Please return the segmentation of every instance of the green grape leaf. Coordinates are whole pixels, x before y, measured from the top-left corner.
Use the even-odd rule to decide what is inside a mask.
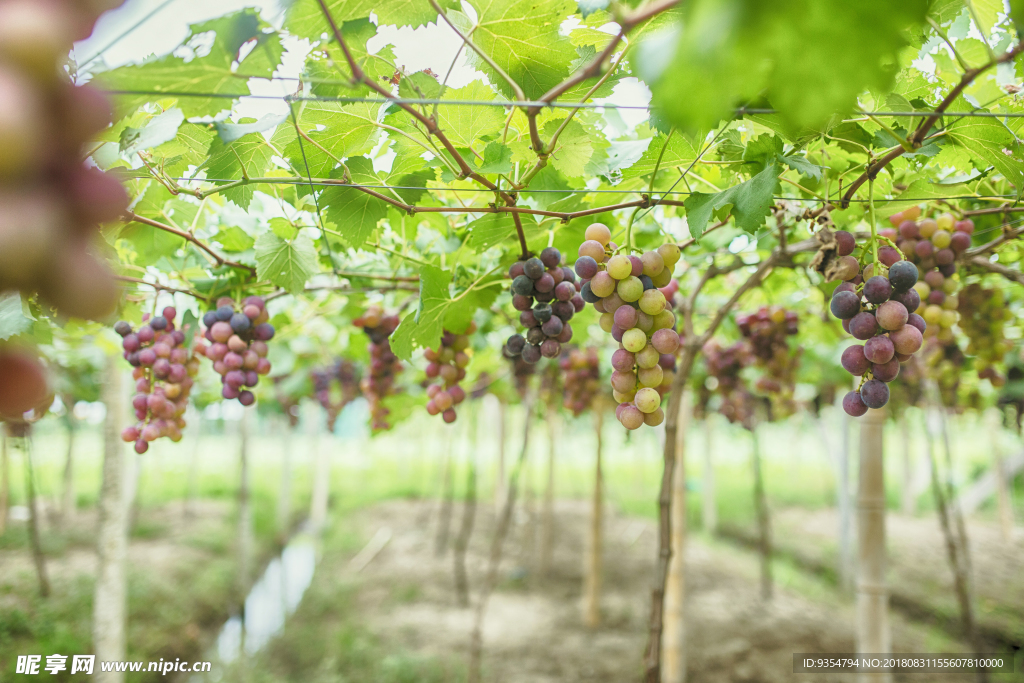
[[[991,34],[993,28],[996,24],[998,19],[998,15],[1004,11],[1004,4],[1003,0],[971,0],[971,4],[974,10],[974,14],[978,21],[980,31],[987,37]]]
[[[333,102],[305,102],[298,119],[299,128],[305,132],[313,142],[297,138],[293,126],[281,126],[274,138],[275,146],[279,149],[283,147],[286,155],[294,167],[303,175],[309,174],[313,177],[327,177],[342,158],[358,156],[370,152],[378,141],[380,130],[376,119],[380,105],[371,103],[340,104]]]
[[[216,234],[214,238],[221,246],[225,252],[236,253],[247,251],[253,247],[255,240],[241,228],[236,226],[222,227]]]
[[[610,4],[610,0],[578,0],[577,5],[579,11],[582,15],[585,18],[594,13],[608,8]]]
[[[479,17],[475,24],[462,12],[454,11],[447,13],[454,23],[465,34],[471,34],[476,45],[485,53],[514,81],[520,85],[527,99],[536,99],[568,77],[570,65],[578,56],[572,41],[560,31],[561,23],[575,11],[575,4],[569,0],[479,0],[473,4]],[[468,57],[472,65],[486,73],[490,82],[506,97],[513,97],[514,93],[507,81],[473,51],[468,51]]]
[[[301,235],[290,241],[284,240],[273,232],[268,231],[260,235],[255,242],[257,277],[261,280],[267,280],[293,294],[301,292],[309,278],[318,272],[317,253],[313,242],[307,237]]]
[[[32,327],[32,318],[25,316],[25,308],[20,294],[16,291],[0,294],[0,341],[5,341],[14,336],[24,333]]]
[[[437,348],[443,332],[443,324],[452,302],[449,290],[452,278],[452,274],[437,267],[426,265],[420,269],[420,297],[416,311],[409,313],[402,321],[390,339],[392,349],[399,358],[409,361],[415,348]]]
[[[377,16],[379,26],[388,25],[409,26],[416,28],[438,20],[437,12],[428,3],[420,0],[327,0],[327,9],[335,22],[345,22],[369,17],[372,12]],[[318,39],[322,34],[330,32],[329,25],[317,0],[299,0],[291,6],[286,16],[285,29],[294,36],[314,39]],[[452,9],[458,6],[457,0],[439,0],[438,4],[444,9]]]
[[[475,142],[485,136],[492,135],[504,125],[505,114],[499,106],[473,106],[440,104],[438,108],[438,120],[439,126],[457,147],[472,147]],[[474,81],[463,88],[446,90],[441,100],[493,101],[497,98],[491,87],[481,81]]]
[[[513,163],[512,159],[513,153],[509,147],[497,141],[488,142],[484,150],[483,160],[476,169],[482,174],[504,174],[511,173],[513,169]]]
[[[241,63],[238,72],[248,77],[261,78],[271,78],[281,63],[284,51],[280,35],[273,33],[260,33],[254,37],[255,45]]]
[[[213,123],[218,135],[225,144],[231,143],[250,133],[262,133],[275,128],[289,118],[287,114],[278,115],[266,114],[257,121],[248,123],[233,123],[229,121],[219,121]]]
[[[153,148],[175,139],[179,129],[184,119],[184,115],[180,109],[172,108],[153,118],[142,128],[127,127],[122,132],[120,142],[120,149],[122,154],[131,155],[140,151]]]
[[[335,224],[336,228],[344,237],[347,244],[354,248],[362,248],[373,233],[379,221],[386,217],[388,204],[358,189],[341,186],[331,186],[324,190],[320,199],[327,221]],[[380,180],[373,172],[371,160],[361,157],[357,157],[349,160],[348,165],[353,182],[364,184],[379,184]]]
[[[271,166],[275,151],[260,133],[249,133],[227,145],[221,138],[215,138],[211,144],[209,152],[210,157],[205,168],[208,178],[232,181],[247,178],[263,177]],[[250,183],[224,190],[224,196],[242,208],[247,210],[256,189]]]
[[[1013,185],[1019,199],[1024,191],[1024,147],[1006,127],[997,120],[981,118],[962,118],[947,127],[947,136],[953,145],[964,148],[973,155],[972,161],[979,170],[985,170],[978,164],[979,160],[993,167]]]
[[[589,131],[581,124],[573,118],[566,126],[557,140],[556,145],[550,157],[553,167],[569,178],[577,178],[583,176],[587,165],[594,153],[593,133]],[[550,139],[564,120],[551,120],[544,124],[543,130],[546,136]]]
[[[669,139],[666,148],[666,136],[660,134],[650,139],[650,143],[646,150],[635,163],[622,171],[623,180],[648,175],[653,172],[660,156],[661,164],[659,168],[659,175],[669,169],[688,166],[700,155],[701,145],[693,145],[693,138],[676,131]]]
[[[778,158],[790,168],[801,174],[814,178],[816,180],[821,180],[823,175],[824,167],[816,165],[812,163],[804,157],[793,155],[779,155]]]
[[[778,177],[779,169],[773,161],[761,172],[749,180],[721,192],[712,194],[694,192],[684,202],[690,234],[694,237],[701,237],[713,214],[721,216],[728,215],[722,210],[731,205],[731,211],[737,226],[753,235],[759,226],[763,225],[773,203],[773,195],[779,184]]]
[[[295,239],[298,233],[298,229],[292,222],[285,218],[279,217],[275,217],[269,220],[269,225],[273,233],[282,239],[288,241]]]
[[[506,213],[499,214],[487,214],[469,223],[470,233],[466,246],[475,251],[481,252],[503,243],[508,244],[518,244],[518,238],[514,220],[510,214]],[[540,228],[534,216],[530,214],[521,214],[524,234],[528,242],[541,233]]]

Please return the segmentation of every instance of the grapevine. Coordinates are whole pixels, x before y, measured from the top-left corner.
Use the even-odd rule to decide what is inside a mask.
[[[589,409],[600,394],[600,359],[597,349],[593,347],[588,347],[584,349],[574,348],[563,354],[559,362],[560,367],[564,374],[563,407],[571,411],[576,417]]]
[[[244,406],[252,405],[257,400],[252,390],[258,383],[260,376],[270,374],[271,364],[267,357],[269,349],[267,343],[275,336],[275,329],[270,323],[264,300],[257,296],[249,296],[242,303],[241,310],[236,310],[235,302],[229,296],[219,299],[215,310],[209,311],[203,316],[204,336],[210,345],[196,344],[196,353],[203,355],[213,362],[213,368],[222,378],[222,396],[226,399],[236,399]]]
[[[343,408],[359,394],[360,375],[358,367],[349,359],[340,359],[330,366],[311,370],[310,377],[313,383],[314,396],[326,413],[328,430],[333,432],[337,419]],[[333,390],[333,384],[337,384],[338,392]]]
[[[383,403],[386,398],[394,392],[396,378],[403,368],[401,362],[391,349],[389,338],[399,326],[399,319],[397,315],[386,315],[382,307],[375,304],[367,307],[363,315],[352,321],[354,325],[363,329],[370,341],[370,364],[368,374],[360,380],[359,387],[370,406],[371,424],[373,430],[385,430],[391,428],[388,420],[389,410]]]
[[[470,358],[467,353],[470,343],[469,335],[476,331],[475,324],[471,323],[465,334],[458,335],[447,331],[443,333],[440,347],[435,350],[428,349],[425,353],[425,357],[428,362],[426,373],[428,383],[427,390],[428,401],[426,407],[427,412],[432,415],[440,414],[446,423],[453,423],[457,417],[455,409],[466,397],[466,392],[459,384],[465,377]],[[433,384],[431,380],[439,380]]]

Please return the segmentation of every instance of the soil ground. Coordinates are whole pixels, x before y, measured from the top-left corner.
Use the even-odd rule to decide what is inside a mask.
[[[507,543],[501,585],[490,601],[485,626],[485,679],[491,683],[618,682],[637,680],[644,645],[656,535],[655,522],[608,512],[605,530],[603,625],[594,631],[583,628],[580,609],[583,548],[589,512],[586,503],[559,502],[556,511],[558,533],[552,574],[544,580],[533,573],[537,555],[527,513],[520,511],[517,527]],[[688,680],[694,683],[745,681],[851,681],[849,674],[793,674],[793,652],[853,652],[855,611],[852,600],[796,571],[777,570],[775,598],[765,603],[759,596],[757,559],[752,553],[727,545],[691,536],[686,563],[688,659]],[[444,660],[465,660],[473,612],[457,605],[452,582],[452,554],[434,555],[437,503],[398,501],[367,508],[356,518],[365,539],[387,526],[393,539],[357,579],[356,607],[376,636],[393,647]],[[894,652],[968,651],[966,647],[891,612]],[[495,516],[492,503],[482,504],[469,553],[468,564],[474,600],[482,577]],[[970,681],[975,676],[927,674],[929,681]],[[332,580],[331,573],[349,571],[343,566],[323,567],[316,581]],[[456,529],[462,506],[456,503],[451,528]],[[930,560],[942,571],[941,555]],[[937,535],[931,535],[938,551],[942,552]]]

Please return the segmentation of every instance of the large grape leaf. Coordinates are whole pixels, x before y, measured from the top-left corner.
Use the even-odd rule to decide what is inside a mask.
[[[481,252],[503,243],[508,244],[516,243],[518,239],[514,221],[511,214],[504,213],[498,214],[487,214],[473,221],[469,225],[470,231],[467,246],[477,252]],[[529,214],[522,214],[521,219],[525,235],[528,241],[540,233],[538,224],[534,216]]]
[[[476,24],[462,12],[450,12],[449,16],[464,33],[471,34],[475,44],[483,51],[512,79],[519,84],[528,99],[537,99],[568,76],[572,62],[579,56],[569,37],[560,32],[560,26],[575,10],[575,3],[568,0],[478,0],[472,4],[479,15]],[[491,83],[505,96],[512,97],[514,92],[504,78],[474,52],[470,51],[468,57],[473,65],[486,73]]]
[[[20,294],[15,291],[0,294],[0,341],[5,341],[32,328],[32,319],[25,315],[25,308]]]
[[[334,21],[339,23],[369,17],[371,13],[375,14],[379,25],[411,26],[415,28],[437,20],[437,13],[426,0],[327,0],[327,8]],[[330,34],[329,25],[317,0],[297,0],[288,11],[285,26],[289,33],[298,37],[317,39],[324,33]],[[457,0],[439,0],[438,4],[443,8],[453,8],[458,6]]]
[[[778,178],[779,168],[773,161],[758,174],[749,180],[721,192],[712,194],[694,192],[684,202],[688,227],[692,237],[701,237],[713,214],[725,215],[722,210],[731,205],[731,213],[738,227],[753,235],[763,223],[773,202],[773,195],[779,184]]]
[[[948,126],[948,137],[954,145],[964,148],[973,155],[972,161],[979,167],[978,160],[992,166],[1014,186],[1019,198],[1024,190],[1024,148],[1011,132],[998,120],[981,118],[962,118]]]
[[[372,150],[379,138],[380,130],[377,120],[379,105],[371,103],[340,104],[335,102],[305,102],[298,117],[298,126],[312,141],[303,139],[301,145],[293,126],[283,125],[276,133],[274,139],[275,146],[279,149],[283,147],[290,162],[303,175],[309,174],[313,177],[327,177],[337,165],[340,159],[364,154]]]
[[[444,321],[452,302],[449,290],[452,279],[451,273],[434,266],[424,265],[420,271],[420,298],[416,310],[406,315],[390,339],[391,347],[398,357],[408,361],[416,348],[436,348],[443,332]]]
[[[207,177],[232,181],[244,178],[255,178],[264,176],[272,164],[272,158],[276,152],[260,133],[249,133],[226,145],[221,137],[214,138],[209,150],[209,157],[206,167]],[[245,184],[225,190],[224,196],[244,209],[248,208],[255,190],[253,185]]]
[[[647,175],[653,172],[660,156],[661,159],[660,172],[680,166],[688,167],[700,153],[702,147],[693,143],[693,139],[676,131],[668,140],[666,148],[666,136],[661,134],[654,137],[640,159],[630,166],[622,170],[623,180]]]
[[[283,239],[270,230],[257,237],[255,248],[257,271],[257,277],[261,280],[267,280],[291,293],[301,292],[309,278],[318,272],[317,255],[313,242],[307,237],[300,235],[289,241]]]
[[[503,109],[496,106],[473,106],[440,104],[438,108],[438,124],[449,139],[458,147],[472,147],[476,141],[485,136],[492,135],[502,127],[505,117]],[[493,89],[478,79],[463,88],[445,90],[442,100],[494,101],[497,97]]]
[[[551,155],[551,162],[554,167],[568,178],[577,178],[584,175],[585,169],[594,152],[593,132],[588,130],[576,120],[570,120],[556,141],[556,145]],[[543,130],[546,138],[550,139],[564,120],[552,120],[545,123]]]
[[[362,248],[377,226],[378,222],[387,215],[388,204],[381,200],[355,188],[340,186],[330,186],[323,191],[320,202],[325,211],[326,220],[335,224],[336,229],[343,235],[347,244],[354,248]],[[364,157],[356,157],[348,161],[351,182],[367,185],[380,185],[382,180],[374,174],[371,161]]]

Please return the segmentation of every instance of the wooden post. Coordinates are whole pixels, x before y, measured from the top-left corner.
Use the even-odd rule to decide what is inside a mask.
[[[705,531],[713,536],[717,531],[717,509],[715,489],[715,478],[713,462],[713,426],[710,414],[705,414],[703,421],[705,440],[702,491],[702,524]]]
[[[584,592],[583,615],[584,625],[589,628],[597,628],[601,622],[601,593],[603,554],[603,495],[602,450],[603,407],[598,400],[593,408],[594,416],[594,428],[596,436],[595,461],[595,474],[593,490],[591,515],[584,571]]]
[[[548,405],[547,419],[548,445],[547,472],[546,484],[544,496],[539,571],[540,576],[545,577],[550,575],[553,556],[555,531],[554,508],[555,487],[556,441],[557,420],[558,416],[555,404],[553,402]]]
[[[850,426],[852,418],[844,411],[841,416],[842,422],[842,443],[837,461],[837,501],[839,546],[838,573],[841,588],[846,592],[852,592],[854,585],[855,564],[853,555],[852,542],[853,521],[850,482]]]
[[[41,546],[39,512],[35,487],[31,448],[30,425],[15,425],[19,432],[17,442],[20,446],[24,457],[25,473],[26,500],[29,513],[29,536],[33,562],[36,570],[40,595],[45,598],[49,596],[51,591],[44,554]]]
[[[885,414],[884,410],[870,410],[861,420],[859,481],[857,505],[858,514],[857,653],[889,653],[891,649],[891,637],[888,616],[888,592],[886,583],[885,512],[883,433]],[[861,673],[858,680],[889,683],[893,679],[890,673]]]
[[[243,600],[249,588],[254,544],[253,531],[253,515],[251,499],[251,467],[249,453],[249,442],[248,427],[250,408],[244,408],[239,425],[239,464],[240,462],[238,501],[239,506],[238,517],[238,563],[237,586],[239,599]]]
[[[105,406],[103,476],[98,505],[99,511],[97,539],[98,562],[93,605],[93,652],[100,661],[124,660],[126,648],[126,561],[128,541],[128,501],[126,497],[128,483],[125,470],[124,445],[120,437],[124,406],[122,392],[122,378],[117,358],[112,356],[106,359],[104,383],[102,389]],[[124,672],[102,672],[98,666],[95,673],[98,683],[121,683],[124,679]]]
[[[899,421],[902,445],[901,462],[902,466],[901,477],[901,514],[908,516],[914,515],[916,506],[916,496],[913,490],[913,468],[911,456],[909,423],[905,415],[901,415]]]
[[[672,554],[670,560],[664,602],[664,623],[662,635],[662,650],[661,683],[685,683],[686,678],[685,599],[685,544],[687,532],[686,467],[685,446],[690,414],[690,394],[686,392],[680,404],[676,441],[671,510]]]

